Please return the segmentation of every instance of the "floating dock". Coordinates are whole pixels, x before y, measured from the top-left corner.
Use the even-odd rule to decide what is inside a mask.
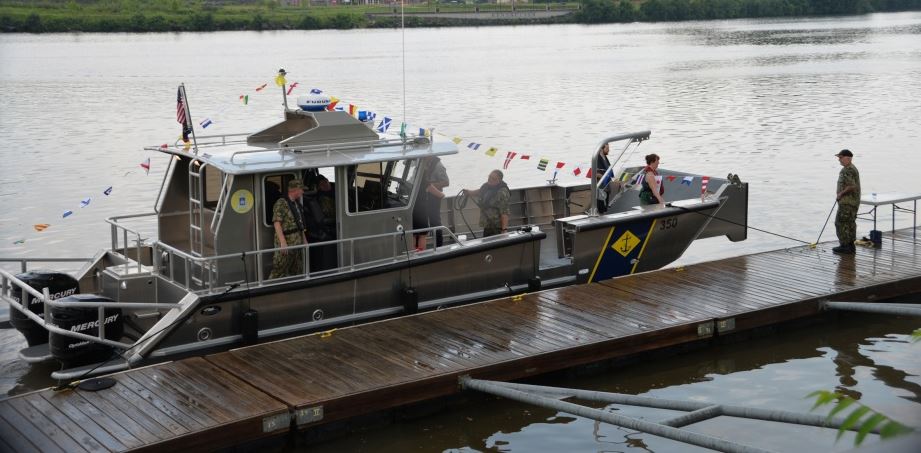
[[[887,233],[880,249],[859,247],[855,256],[833,255],[830,243],[767,252],[622,277],[595,284],[572,286],[372,323],[112,374],[117,384],[99,392],[42,390],[0,401],[0,451],[117,451],[177,448],[211,450],[290,432],[459,392],[458,379],[466,374],[479,379],[514,380],[580,365],[698,341],[820,314],[827,300],[874,301],[921,292],[921,246],[914,228]]]

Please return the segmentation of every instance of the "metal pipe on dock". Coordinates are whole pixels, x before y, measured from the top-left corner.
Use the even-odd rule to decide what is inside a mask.
[[[513,400],[556,410],[588,418],[686,443],[720,451],[735,453],[765,453],[769,451],[736,443],[728,440],[688,431],[652,422],[645,421],[571,403],[510,388],[496,382],[473,379],[468,377],[463,377],[459,380],[463,388],[469,388]]]
[[[823,308],[827,310],[837,310],[896,315],[907,316],[921,316],[921,304],[897,304],[877,303],[855,302],[835,302],[827,301],[823,303]]]
[[[687,411],[692,413],[699,412],[695,417],[699,417],[704,409],[712,411],[714,406],[719,407],[719,415],[820,427],[835,429],[840,428],[843,423],[844,419],[839,417],[830,419],[822,415],[730,405],[716,405],[712,403],[677,400],[578,389],[551,387],[514,383],[494,382],[494,384],[518,391],[542,394],[558,398],[567,398],[572,397],[586,401],[637,406],[669,410]],[[682,420],[690,413],[668,420],[673,422]],[[878,428],[870,432],[878,434]],[[851,431],[855,431],[860,427],[854,427]]]

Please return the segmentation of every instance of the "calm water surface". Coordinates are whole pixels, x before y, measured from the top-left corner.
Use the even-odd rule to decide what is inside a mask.
[[[449,192],[479,185],[491,169],[501,167],[506,150],[532,155],[532,162],[513,161],[506,178],[512,186],[541,184],[552,175],[535,170],[538,156],[567,162],[570,166],[587,163],[596,140],[608,133],[652,129],[653,136],[630,161],[635,165],[649,151],[662,155],[664,167],[717,176],[732,172],[751,183],[749,225],[813,243],[834,201],[834,185],[839,167],[833,154],[843,148],[853,149],[865,192],[921,192],[921,101],[921,13],[828,18],[582,26],[577,25],[406,30],[405,95],[399,31],[383,30],[146,34],[0,35],[0,135],[0,257],[91,256],[110,242],[105,217],[151,211],[167,158],[141,148],[176,140],[175,95],[177,83],[186,83],[194,120],[213,119],[209,134],[249,132],[280,119],[280,95],[271,78],[283,66],[304,92],[313,86],[362,108],[444,134],[499,148],[497,159],[464,149],[445,160],[452,183]],[[728,402],[752,401],[808,409],[800,397],[813,389],[832,387],[850,373],[870,402],[919,425],[919,349],[905,344],[913,323],[879,317],[867,326],[846,324],[850,347],[827,345],[839,331],[797,333],[808,352],[783,353],[784,337],[759,346],[678,358],[593,381],[557,383]],[[355,435],[344,447],[438,450],[590,451],[647,448],[663,452],[681,447],[582,420],[499,402],[489,402],[483,412],[454,412],[436,417],[437,422],[401,425],[384,434]],[[18,393],[47,385],[48,366],[30,368],[14,359],[22,340],[10,331],[0,331],[0,393]],[[746,242],[733,244],[721,238],[696,242],[678,264],[799,245],[789,239],[753,231]],[[880,376],[883,366],[901,374],[906,386]],[[839,365],[842,348],[857,362],[847,371]],[[149,157],[152,165],[149,176],[137,165]],[[557,176],[562,181],[581,180],[566,170]],[[910,226],[910,216],[901,215],[896,226]],[[37,222],[51,224],[43,233],[32,229]],[[237,98],[249,94],[248,106]],[[794,439],[813,439],[811,432]],[[871,229],[863,222],[859,235]]]

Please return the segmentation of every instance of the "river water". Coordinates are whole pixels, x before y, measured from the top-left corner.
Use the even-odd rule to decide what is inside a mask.
[[[840,167],[833,155],[843,147],[853,150],[865,192],[921,192],[921,101],[921,12],[847,17],[645,24],[526,26],[388,30],[127,34],[0,35],[0,207],[0,257],[88,257],[110,243],[105,217],[151,211],[167,159],[142,147],[175,141],[179,131],[175,119],[176,85],[186,83],[194,122],[211,119],[214,124],[198,134],[249,132],[277,121],[281,115],[280,89],[271,82],[278,68],[285,68],[299,95],[313,87],[400,123],[485,145],[444,159],[452,182],[449,192],[480,185],[490,169],[501,168],[507,151],[530,155],[531,161],[512,161],[505,176],[511,186],[542,184],[553,175],[535,169],[540,156],[568,164],[556,177],[563,182],[583,180],[570,170],[588,162],[595,143],[606,134],[651,129],[654,134],[629,161],[638,165],[646,152],[660,153],[664,167],[715,176],[737,173],[750,184],[749,225],[775,234],[752,231],[747,242],[733,243],[717,238],[696,242],[678,264],[793,246],[815,241],[834,201],[834,184]],[[567,383],[693,398],[708,398],[707,392],[745,392],[768,381],[784,381],[785,404],[836,378],[835,349],[821,342],[821,334],[805,332],[801,351],[787,356],[770,347],[756,348],[755,366],[730,367],[713,375],[672,358],[658,367],[646,364],[593,381]],[[495,431],[470,440],[458,413],[443,416],[436,434],[429,425],[407,425],[402,446],[421,445],[421,450],[459,449],[466,450],[560,451],[572,439],[574,452],[650,447],[660,452],[678,448],[603,427],[604,441],[584,440],[586,421],[495,402],[490,411],[468,417],[494,421]],[[851,338],[866,361],[855,367],[862,383],[899,396],[876,401],[919,425],[919,348],[906,345],[911,322],[881,319]],[[0,393],[16,393],[48,385],[46,369],[31,369],[13,359],[20,340],[9,330],[0,332]],[[908,391],[877,377],[881,362],[905,375]],[[715,351],[700,369],[726,362]],[[899,215],[896,227],[911,226],[911,216]],[[491,145],[499,150],[493,159],[482,152]],[[503,417],[515,420],[511,429],[500,426]],[[860,222],[858,235],[865,235],[871,226]],[[150,174],[138,165],[150,157]],[[50,225],[39,233],[34,224]],[[817,364],[804,373],[804,363]]]

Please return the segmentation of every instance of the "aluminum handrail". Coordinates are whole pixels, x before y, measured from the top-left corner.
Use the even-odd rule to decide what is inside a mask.
[[[623,140],[630,140],[615,160],[610,162],[610,166],[607,171],[612,171],[614,167],[623,156],[630,144],[643,141],[649,139],[651,131],[648,130],[644,131],[611,136],[601,140],[594,149],[591,161],[591,172],[598,168],[598,155],[601,148],[606,144]],[[597,191],[599,178],[594,176],[591,178],[591,203],[588,210],[589,216],[597,216]]]
[[[417,136],[410,136],[406,139],[390,139],[368,140],[327,144],[287,146],[271,148],[237,151],[231,154],[229,161],[231,163],[237,163],[233,160],[239,155],[264,153],[269,152],[287,152],[310,153],[328,153],[367,148],[371,150],[381,147],[400,145],[405,147],[409,145],[413,146],[424,145],[432,146],[433,142],[430,138],[415,135]]]
[[[133,234],[136,238],[135,244],[137,268],[138,272],[141,272],[143,268],[141,262],[141,246],[142,240],[140,232],[134,230],[123,225],[119,224],[119,220],[152,216],[157,216],[156,212],[150,213],[134,214],[110,217],[105,219],[106,223],[111,224],[111,237],[112,253],[118,253],[118,229],[123,230],[122,234],[124,243],[124,249],[125,253],[121,255],[126,259],[125,266],[126,272],[128,268],[130,258],[127,254],[128,246],[128,233]]]
[[[246,133],[236,133],[234,134],[224,134],[205,136],[199,138],[197,144],[199,148],[207,146],[222,146],[235,143],[238,141],[227,141],[229,137],[245,137],[251,134]],[[142,148],[147,151],[160,151],[160,152],[171,149],[170,147],[163,147],[161,144],[156,146],[146,146]],[[181,138],[177,138],[172,145],[178,149],[181,142],[184,148],[185,143],[181,141]],[[221,139],[218,141],[199,141],[205,139]],[[245,138],[243,140],[239,140],[238,143],[246,143]]]
[[[162,201],[163,203],[164,190],[163,190],[168,180],[171,180],[172,176],[175,166],[175,158],[170,157],[168,161],[167,168],[163,175],[160,187],[157,193],[157,197],[154,204],[154,212],[159,213],[161,206]]]
[[[233,183],[233,174],[225,174],[221,186],[217,203],[210,227],[210,229],[214,236],[214,241],[217,242],[221,221],[226,210],[226,204],[230,202],[230,189]]]
[[[0,299],[6,302],[9,306],[23,314],[49,332],[115,347],[127,349],[133,347],[135,343],[126,343],[105,339],[105,308],[138,309],[176,309],[182,306],[176,303],[117,302],[93,301],[70,302],[51,299],[48,287],[39,292],[7,271],[0,269]],[[60,328],[56,325],[47,321],[52,307],[67,308],[98,308],[97,320],[99,327],[95,336],[85,334]],[[39,316],[24,306],[22,299],[18,300],[11,295],[15,287],[29,295],[26,299],[36,298],[45,305],[43,316]]]
[[[456,244],[463,245],[449,228],[442,226],[438,226],[404,231],[363,236],[316,243],[303,244],[284,248],[279,247],[227,254],[203,257],[197,257],[157,240],[150,246],[155,250],[154,261],[158,259],[156,252],[167,252],[171,256],[175,255],[185,261],[184,279],[180,286],[192,291],[192,287],[189,283],[191,263],[210,269],[218,260],[233,259],[238,259],[255,256],[257,261],[257,284],[263,284],[262,271],[263,255],[282,250],[294,251],[308,250],[312,247],[321,247],[338,244],[347,244],[351,253],[348,265],[335,268],[336,273],[343,273],[354,270],[357,264],[368,264],[374,262],[362,263],[355,263],[354,253],[355,249],[355,243],[365,240],[385,238],[389,237],[395,239],[404,238],[406,234],[415,234],[441,231],[445,232]],[[164,277],[168,277],[169,281],[179,284],[179,280],[175,279],[175,270],[173,266],[169,266],[170,274],[166,276],[159,273],[159,266],[154,266],[155,272]],[[309,269],[309,253],[305,253],[305,268],[304,277],[309,278],[311,273]],[[209,277],[207,291],[214,291],[214,281]],[[391,260],[399,256],[395,241]],[[435,250],[439,249],[436,243]]]

